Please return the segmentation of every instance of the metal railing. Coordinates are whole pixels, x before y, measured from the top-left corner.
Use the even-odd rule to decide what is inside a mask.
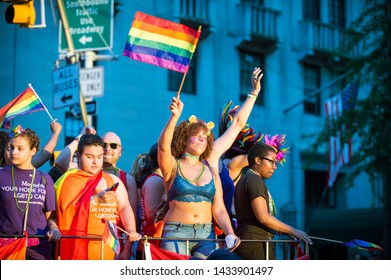
[[[278,244],[282,245],[283,254],[283,260],[292,260],[298,258],[296,250],[297,246],[301,245],[302,241],[289,239],[263,240],[249,240],[241,239],[242,243],[266,243],[266,260],[269,260],[270,251],[270,247],[273,243],[277,246]],[[209,241],[218,243],[225,244],[225,239],[216,239],[194,238],[158,238],[145,236],[140,239],[140,242],[146,242],[154,240],[156,241],[167,240],[185,242],[187,246],[186,251],[189,252],[190,242]],[[102,249],[101,256],[103,256],[103,246],[104,242],[101,236],[61,236],[60,240],[56,242],[53,242],[53,244],[57,243],[56,249],[57,251],[57,255],[60,256],[60,249],[61,239],[87,239],[96,241],[100,240],[102,243]],[[1,235],[0,238],[21,238],[26,237],[23,235]],[[45,235],[29,235],[28,238],[36,238],[40,239],[45,238],[49,238]],[[304,255],[309,255],[309,246],[304,243]],[[117,238],[122,242],[126,241],[126,237],[120,236]],[[145,259],[143,254],[143,259]],[[277,253],[277,247],[276,250]]]
[[[241,24],[241,28],[244,30],[239,31],[240,33],[256,35],[271,38],[277,38],[277,20],[280,13],[279,11],[263,6],[252,3],[245,2],[241,2],[238,4],[238,8],[244,19]]]
[[[333,53],[337,52],[344,55],[349,57],[354,58],[360,55],[362,50],[362,46],[360,44],[356,45],[351,49],[347,48],[348,43],[353,37],[357,35],[357,32],[344,28],[337,26],[316,21],[301,21],[301,29],[303,33],[302,40],[307,40],[306,44],[310,46],[314,49]]]

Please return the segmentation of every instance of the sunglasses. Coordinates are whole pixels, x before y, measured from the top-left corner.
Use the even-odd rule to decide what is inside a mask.
[[[108,146],[110,146],[110,148],[114,150],[118,148],[116,147],[120,147],[122,146],[116,143],[104,143],[104,149],[107,149]]]

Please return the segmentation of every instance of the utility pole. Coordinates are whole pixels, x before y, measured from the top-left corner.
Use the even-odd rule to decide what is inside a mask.
[[[75,56],[75,53],[73,41],[72,37],[69,31],[69,26],[64,7],[63,0],[57,0],[58,5],[60,14],[61,20],[63,24],[64,31],[69,50],[68,55],[72,59],[71,63],[78,63],[78,56]],[[81,113],[84,125],[85,126],[89,126],[89,121],[87,115],[86,106],[84,96],[81,87],[80,88],[79,93]]]

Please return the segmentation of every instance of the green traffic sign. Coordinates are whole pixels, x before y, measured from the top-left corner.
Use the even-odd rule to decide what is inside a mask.
[[[97,50],[112,49],[113,20],[113,12],[114,0],[90,0],[86,1],[74,0],[64,1],[64,7],[69,27],[69,31],[73,41],[75,51]],[[63,26],[64,25],[60,24],[59,52],[64,52],[68,50],[68,46]]]

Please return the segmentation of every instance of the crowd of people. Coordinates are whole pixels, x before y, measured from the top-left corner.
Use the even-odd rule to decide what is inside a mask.
[[[62,126],[54,119],[50,125],[52,134],[44,148],[40,151],[40,139],[33,130],[19,126],[9,131],[0,131],[0,221],[0,235],[17,235],[48,236],[39,238],[39,244],[28,244],[25,259],[59,259],[63,260],[90,259],[143,259],[144,237],[162,238],[148,241],[161,249],[188,256],[194,259],[210,259],[220,255],[230,259],[275,259],[275,249],[267,250],[264,242],[245,242],[259,240],[271,240],[277,232],[312,245],[311,239],[305,233],[282,222],[276,218],[276,208],[272,197],[265,183],[286,157],[285,136],[277,135],[272,136],[254,132],[247,122],[261,89],[262,70],[255,66],[251,79],[252,88],[242,106],[235,106],[231,109],[232,101],[222,107],[219,123],[219,135],[216,139],[213,133],[214,123],[204,121],[193,115],[179,122],[184,106],[179,96],[173,97],[169,107],[171,114],[156,143],[151,141],[150,151],[139,154],[133,161],[129,172],[119,168],[117,163],[122,153],[122,145],[120,137],[112,131],[100,135],[91,127],[83,127],[79,134],[63,149],[53,162],[53,168],[47,173],[38,169],[52,157]],[[103,220],[115,224],[121,237],[120,252],[117,256],[110,246],[101,241],[106,224]],[[223,249],[231,255],[221,254]]]

